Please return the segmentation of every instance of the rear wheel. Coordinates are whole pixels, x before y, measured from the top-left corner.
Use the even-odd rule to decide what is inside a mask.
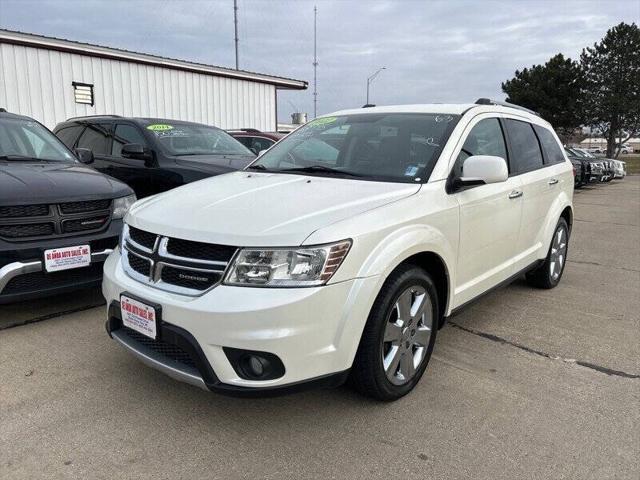
[[[553,236],[547,256],[542,265],[527,274],[526,277],[529,284],[538,288],[550,289],[555,287],[560,281],[565,267],[568,250],[569,230],[567,222],[564,218],[560,218]]]
[[[436,289],[431,277],[423,270],[415,266],[408,265],[400,267],[390,275],[377,297],[365,327],[351,372],[352,383],[360,393],[381,400],[389,401],[397,399],[410,392],[419,381],[427,366],[434,346],[437,331],[439,310]]]

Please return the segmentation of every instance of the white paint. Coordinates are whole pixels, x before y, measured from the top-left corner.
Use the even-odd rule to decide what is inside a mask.
[[[223,77],[208,73],[199,73],[128,61],[96,57],[88,54],[70,53],[28,46],[0,43],[0,106],[11,112],[33,117],[50,128],[71,117],[89,115],[112,114],[127,116],[164,118],[191,121],[212,125],[225,129],[242,128],[255,128],[265,131],[276,131],[276,85],[247,80]],[[73,81],[94,85],[94,106],[74,103]]]

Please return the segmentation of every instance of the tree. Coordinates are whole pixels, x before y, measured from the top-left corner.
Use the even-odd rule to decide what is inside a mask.
[[[558,53],[543,65],[534,65],[521,71],[516,71],[514,78],[502,83],[502,89],[508,96],[507,101],[534,110],[550,123],[564,140],[574,132],[583,122],[584,118],[582,114],[581,103],[583,93],[581,69],[578,63]]]
[[[602,41],[584,49],[581,55],[580,62],[584,77],[584,101],[583,105],[586,123],[601,131],[607,142],[607,157],[619,155],[621,147],[629,138],[640,133],[640,30],[636,24],[622,23],[608,30]]]

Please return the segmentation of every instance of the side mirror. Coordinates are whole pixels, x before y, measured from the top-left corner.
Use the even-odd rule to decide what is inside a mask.
[[[476,185],[498,183],[508,180],[508,168],[505,159],[497,156],[479,155],[475,155],[466,159],[463,164],[462,171],[462,177],[458,179],[458,183],[462,186],[467,185]]]
[[[92,151],[88,149],[84,148],[76,148],[74,152],[79,161],[84,164],[90,164],[94,162],[94,156]]]
[[[265,148],[264,150],[260,150],[257,155],[257,157],[261,157],[267,150]]]
[[[138,159],[147,161],[151,159],[151,155],[150,151],[140,144],[124,144],[121,150],[121,155],[125,158]]]

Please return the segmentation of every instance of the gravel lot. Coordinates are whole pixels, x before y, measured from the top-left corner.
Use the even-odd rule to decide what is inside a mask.
[[[136,361],[107,337],[104,329],[105,311],[99,291],[83,292],[67,299],[46,300],[0,307],[0,479],[65,478],[225,478],[438,478],[509,479],[524,478],[637,479],[640,465],[640,176],[631,176],[621,181],[586,188],[575,193],[576,216],[566,272],[559,287],[551,291],[531,290],[521,280],[489,295],[455,318],[439,333],[432,362],[415,392],[393,404],[373,403],[343,388],[268,399],[235,399],[208,393],[174,381]]]

